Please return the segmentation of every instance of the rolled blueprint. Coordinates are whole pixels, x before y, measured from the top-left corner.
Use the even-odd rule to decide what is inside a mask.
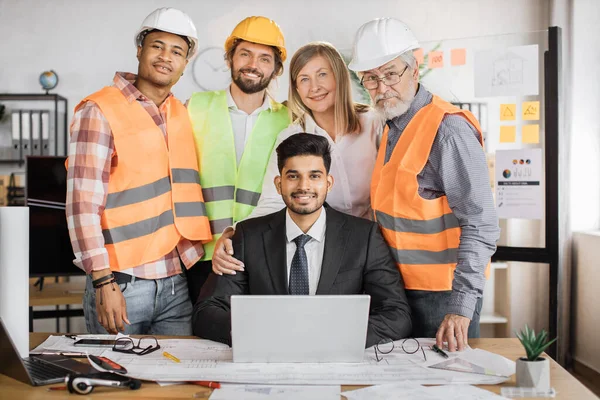
[[[29,314],[28,309],[29,303],[29,207],[0,207],[0,316],[8,330],[9,334],[22,357],[27,357],[29,353]]]

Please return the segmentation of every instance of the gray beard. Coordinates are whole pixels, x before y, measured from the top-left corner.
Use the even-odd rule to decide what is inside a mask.
[[[403,98],[399,98],[399,102],[392,106],[388,106],[384,103],[383,107],[375,107],[376,111],[379,117],[382,121],[384,123],[406,113],[410,107],[413,101],[416,94],[416,88],[414,84],[411,84],[407,91],[408,95]]]

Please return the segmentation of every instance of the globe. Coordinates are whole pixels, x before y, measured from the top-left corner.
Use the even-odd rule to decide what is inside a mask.
[[[45,71],[40,75],[39,80],[40,83],[43,89],[45,89],[47,93],[49,90],[53,89],[57,86],[58,82],[58,77],[56,73],[52,70],[48,70],[50,71]]]

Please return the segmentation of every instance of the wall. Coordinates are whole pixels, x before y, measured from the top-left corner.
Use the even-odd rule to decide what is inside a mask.
[[[598,263],[600,242],[600,173],[600,83],[597,78],[597,72],[600,61],[600,54],[596,51],[600,46],[600,4],[594,0],[572,0],[571,5],[571,74],[569,78],[571,86],[566,88],[570,93],[569,97],[573,101],[567,106],[571,115],[568,128],[571,142],[570,181],[570,226],[573,231],[588,231],[584,233],[575,233],[573,236],[571,325],[572,331],[570,341],[574,359],[600,373],[600,353],[598,345],[598,332],[600,328],[600,315],[595,307],[600,299],[598,292]]]
[[[66,0],[60,1],[0,0],[0,52],[4,60],[0,73],[0,93],[42,92],[37,78],[43,70],[54,69],[61,79],[55,92],[67,97],[71,109],[86,95],[110,83],[115,71],[135,71],[136,63],[133,36],[145,16],[157,7],[172,6],[186,11],[194,20],[199,32],[200,47],[220,46],[238,21],[250,15],[265,15],[277,21],[284,31],[289,54],[308,41],[325,39],[344,51],[350,50],[355,32],[361,24],[375,17],[392,16],[403,20],[410,26],[421,41],[526,32],[547,29],[549,19],[549,5],[547,0],[422,0],[418,2],[406,0],[375,0],[370,2],[354,0],[307,0],[291,3],[272,0],[237,1],[233,0],[127,1],[106,0],[101,2]],[[189,68],[173,90],[180,99],[187,99],[193,91],[199,90]],[[284,73],[275,88],[275,96],[281,100],[286,98],[288,78]],[[538,305],[524,314],[523,320],[531,321],[535,315],[547,313],[547,308]],[[13,166],[0,165],[0,175],[6,174]],[[511,273],[516,282],[523,281]],[[285,62],[286,73],[289,62]]]
[[[340,49],[350,49],[355,32],[362,23],[379,16],[392,16],[402,19],[411,26],[421,41],[547,29],[548,13],[547,2],[543,0],[509,0],[501,2],[490,0],[462,0],[458,1],[432,0],[420,1],[418,6],[407,0],[366,2],[354,0],[307,0],[283,7],[280,1],[259,0],[248,2],[230,0],[216,1],[120,1],[108,0],[100,2],[82,1],[43,2],[29,0],[0,0],[0,37],[15,39],[0,41],[0,50],[11,62],[5,63],[0,71],[0,92],[41,92],[37,80],[39,73],[46,69],[53,69],[59,74],[60,84],[55,91],[67,97],[72,108],[85,95],[110,82],[116,70],[136,70],[136,63],[133,36],[143,18],[156,7],[175,6],[187,12],[194,20],[199,32],[200,48],[208,46],[220,46],[238,21],[249,15],[265,15],[277,21],[286,35],[286,42],[290,55],[300,46],[311,40],[328,40]],[[180,99],[187,99],[197,89],[189,70],[173,90]],[[276,93],[279,100],[286,97],[287,77],[283,75]]]
[[[600,276],[598,272],[598,260],[600,256],[600,232],[576,232],[573,236],[573,252],[574,256],[573,279],[573,296],[572,309],[574,313],[572,335],[574,344],[573,357],[576,361],[600,373],[600,346],[598,346],[598,330],[600,326],[600,314],[597,309],[600,302],[600,293],[598,289],[600,285]]]
[[[572,86],[565,89],[571,90],[572,103],[568,106],[572,116],[570,129],[571,135],[571,155],[570,176],[571,184],[571,226],[573,230],[591,230],[600,228],[600,112],[600,81],[597,77],[598,67],[600,63],[600,54],[597,50],[600,46],[600,6],[596,0],[577,0],[572,2],[572,71],[571,78]]]

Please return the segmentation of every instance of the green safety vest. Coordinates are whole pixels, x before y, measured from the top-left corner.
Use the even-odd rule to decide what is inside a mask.
[[[233,132],[227,102],[226,91],[195,92],[188,102],[188,110],[192,124],[199,163],[199,171],[202,190],[213,238],[212,242],[204,244],[205,254],[201,260],[211,260],[216,242],[225,228],[247,217],[256,206],[260,197],[265,171],[278,134],[289,125],[290,120],[287,108],[281,104],[272,101],[270,109],[261,111],[246,143],[239,167],[237,163]]]

